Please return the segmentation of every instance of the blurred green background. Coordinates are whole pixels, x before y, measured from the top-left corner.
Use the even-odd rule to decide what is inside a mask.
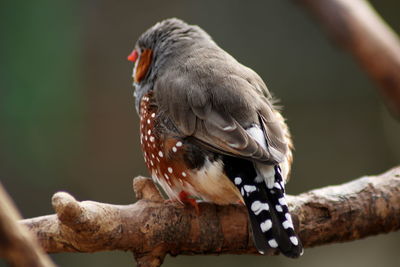
[[[202,27],[215,39],[217,43],[244,64],[258,72],[285,107],[284,114],[292,131],[296,148],[292,180],[288,186],[289,193],[295,194],[318,187],[341,183],[368,174],[378,174],[398,164],[400,160],[400,126],[387,112],[375,87],[350,56],[332,43],[306,11],[289,0],[281,1],[108,1],[102,0],[80,1],[8,1],[0,0],[0,15],[1,40],[0,47],[0,179],[26,218],[53,213],[50,202],[52,194],[59,190],[68,191],[80,200],[91,200],[119,204],[130,204],[134,199],[131,187],[132,178],[140,174],[147,174],[139,147],[138,120],[134,107],[131,83],[132,64],[125,60],[138,36],[145,30],[159,20],[175,16]],[[297,261],[282,257],[240,256],[188,256],[168,257],[164,266],[365,266],[399,266],[400,232],[349,243],[324,246],[306,250],[304,256]],[[133,264],[132,254],[124,252],[106,252],[91,254],[63,254],[51,255],[59,266],[129,266]],[[396,32],[400,31],[400,2],[396,0],[376,0],[371,3]]]

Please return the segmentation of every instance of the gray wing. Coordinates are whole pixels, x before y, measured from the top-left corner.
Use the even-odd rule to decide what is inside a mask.
[[[283,161],[289,146],[285,141],[283,129],[281,129],[282,117],[276,116],[272,105],[265,96],[266,92],[259,88],[265,86],[263,82],[256,79],[244,79],[240,76],[232,73],[225,75],[214,73],[209,69],[205,72],[200,71],[186,72],[180,70],[170,71],[161,76],[155,84],[154,89],[157,104],[162,114],[166,114],[181,134],[214,151],[225,154],[263,162],[278,163]],[[268,146],[264,147],[245,130],[257,124],[263,132]],[[246,72],[250,69],[243,67]]]

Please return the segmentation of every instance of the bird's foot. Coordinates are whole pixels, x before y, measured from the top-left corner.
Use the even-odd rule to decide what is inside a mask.
[[[178,196],[179,200],[179,201],[176,199],[170,199],[164,200],[164,203],[167,204],[175,204],[179,203],[180,204],[184,204],[185,206],[189,206],[195,209],[197,215],[199,215],[199,208],[197,200],[189,195],[187,192],[183,191],[182,190]]]
[[[180,201],[186,205],[189,205],[195,209],[197,215],[199,215],[199,207],[197,202],[196,199],[191,197],[187,192],[183,191],[181,191],[179,195],[179,197]]]

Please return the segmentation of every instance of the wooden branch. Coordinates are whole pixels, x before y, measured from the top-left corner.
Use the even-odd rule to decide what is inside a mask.
[[[32,234],[25,227],[17,222],[21,219],[21,217],[0,182],[0,256],[6,259],[10,266],[21,266],[44,267],[52,267],[54,265],[39,245]]]
[[[397,35],[390,28],[379,16],[373,8],[364,0],[295,0],[311,11],[326,29],[328,33],[336,39],[339,44],[340,44],[352,54],[362,67],[378,85],[387,105],[393,114],[400,119],[400,42]]]
[[[199,203],[200,212],[198,216],[194,209],[169,202],[164,201],[152,181],[146,177],[134,178],[134,188],[139,200],[133,205],[113,205],[89,201],[78,202],[69,194],[62,192],[54,194],[52,202],[57,214],[23,220],[22,223],[27,226],[35,233],[44,249],[49,253],[62,252],[91,252],[109,250],[131,250],[140,266],[159,266],[167,253],[172,255],[185,254],[256,254],[250,232],[246,209],[240,205],[219,206],[208,203]],[[295,196],[288,196],[289,206],[292,212],[295,226],[305,247],[310,247],[325,244],[355,240],[369,236],[399,230],[400,226],[400,166],[378,176],[364,177],[342,185],[325,187]],[[274,249],[268,255],[278,253]]]

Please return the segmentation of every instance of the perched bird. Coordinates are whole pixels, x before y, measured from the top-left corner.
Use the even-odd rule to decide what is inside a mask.
[[[262,253],[271,248],[277,248],[288,257],[298,257],[304,252],[301,243],[295,232],[286,202],[284,185],[289,174],[292,158],[290,134],[282,116],[274,106],[272,97],[262,79],[252,70],[242,65],[217,45],[207,33],[198,26],[190,25],[176,18],[160,21],[141,35],[128,59],[135,63],[133,73],[135,92],[135,105],[140,118],[140,139],[145,161],[153,179],[160,184],[170,199],[197,205],[192,197],[222,205],[237,203],[244,203],[247,207],[256,247]]]

